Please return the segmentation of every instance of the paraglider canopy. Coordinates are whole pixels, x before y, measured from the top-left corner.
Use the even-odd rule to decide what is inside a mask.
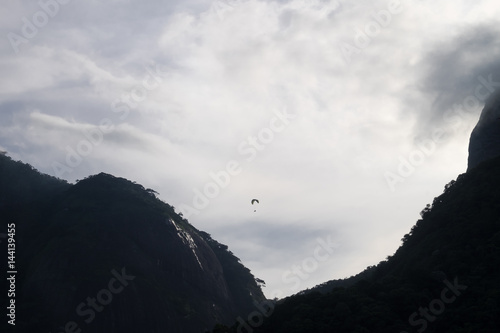
[[[257,199],[253,199],[252,198],[251,203],[253,206],[255,202],[256,203],[259,204],[259,200]],[[253,211],[256,212],[256,210]]]

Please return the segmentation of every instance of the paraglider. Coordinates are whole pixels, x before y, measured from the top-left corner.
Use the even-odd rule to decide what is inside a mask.
[[[252,205],[256,204],[255,203],[259,204],[260,203],[258,199],[252,199],[251,202]],[[256,212],[256,210],[253,211]]]

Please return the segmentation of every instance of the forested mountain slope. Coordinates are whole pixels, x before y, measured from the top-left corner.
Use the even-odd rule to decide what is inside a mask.
[[[174,211],[173,207],[157,199],[154,191],[125,179],[102,173],[85,179],[73,185],[40,173],[27,164],[16,162],[5,156],[0,156],[0,210],[2,232],[6,232],[8,224],[15,224],[16,262],[18,273],[16,277],[16,332],[91,332],[162,332],[203,332],[212,328],[217,322],[232,323],[237,316],[251,310],[255,301],[262,301],[264,296],[254,277],[225,246],[212,239],[209,234],[196,229]],[[6,299],[2,297],[2,307],[7,307]],[[2,251],[7,251],[5,242],[1,244]],[[2,286],[7,290],[5,278]]]
[[[268,314],[263,323],[254,318],[244,323],[238,322],[230,329],[220,328],[217,332],[299,333],[314,332],[357,332],[369,333],[406,332],[453,333],[470,332],[495,333],[500,325],[500,227],[500,157],[481,163],[445,186],[445,191],[421,212],[422,217],[402,239],[403,243],[393,256],[369,269],[363,278],[348,287],[337,287],[330,291],[304,292],[281,301]]]

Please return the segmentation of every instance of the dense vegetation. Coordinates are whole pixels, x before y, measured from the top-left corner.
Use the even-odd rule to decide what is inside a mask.
[[[496,333],[500,325],[500,212],[500,158],[483,163],[446,185],[443,193],[423,209],[420,219],[402,239],[403,243],[394,255],[350,279],[331,281],[280,301],[263,323],[256,317],[245,324],[237,323],[230,328],[220,325],[212,332],[253,332],[262,333],[343,332],[374,333],[401,332],[456,333],[469,332]]]

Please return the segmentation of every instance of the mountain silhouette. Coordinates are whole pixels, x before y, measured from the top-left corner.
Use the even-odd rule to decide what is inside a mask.
[[[490,97],[482,111],[478,122],[471,134],[469,145],[468,170],[483,162],[500,155],[500,90]]]
[[[470,332],[493,333],[499,331],[500,320],[500,204],[500,126],[498,122],[500,99],[493,97],[487,103],[471,136],[469,148],[468,170],[446,185],[442,194],[437,197],[420,212],[421,218],[402,239],[402,244],[392,256],[350,278],[329,281],[281,300],[261,319],[250,316],[233,324],[229,327],[221,325],[212,333],[250,333],[385,333],[389,332],[400,333],[461,333]]]
[[[207,233],[198,230],[175,212],[173,207],[159,200],[153,191],[131,181],[103,173],[86,178],[73,185],[40,173],[29,165],[14,161],[6,156],[0,155],[0,215],[2,219],[2,232],[7,231],[7,225],[15,224],[16,259],[15,332],[149,332],[204,332],[213,328],[216,323],[230,324],[240,315],[252,310],[255,303],[262,302],[265,298],[253,275],[226,246],[217,242]],[[6,242],[1,242],[2,253],[7,253]],[[3,279],[3,290],[8,290],[7,280]],[[2,303],[5,309],[8,305],[4,295]]]

